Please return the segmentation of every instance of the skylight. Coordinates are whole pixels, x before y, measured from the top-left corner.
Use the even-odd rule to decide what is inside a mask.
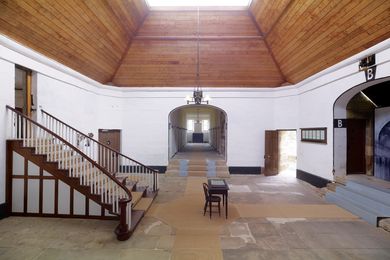
[[[252,0],[147,0],[148,5],[153,8],[156,7],[248,7],[251,1]]]

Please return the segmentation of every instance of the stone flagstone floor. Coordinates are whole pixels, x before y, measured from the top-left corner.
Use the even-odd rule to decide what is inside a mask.
[[[304,184],[292,177],[283,175],[270,177],[260,176],[232,176],[228,181],[232,188],[229,194],[231,216],[228,220],[214,212],[212,219],[203,215],[203,197],[200,186],[198,191],[196,186],[204,180],[197,177],[171,177],[161,176],[161,188],[156,201],[131,238],[124,242],[117,241],[113,231],[118,222],[93,220],[17,217],[10,217],[0,221],[0,259],[151,259],[295,259],[390,259],[390,233],[370,225],[332,205],[326,204],[313,187]],[[168,215],[166,208],[170,207],[174,210],[182,211],[186,202],[195,204],[186,206],[186,210],[193,210],[190,220]],[[252,211],[238,212],[248,206]],[[182,205],[183,208],[175,209],[174,205]],[[320,209],[313,213],[311,209]]]

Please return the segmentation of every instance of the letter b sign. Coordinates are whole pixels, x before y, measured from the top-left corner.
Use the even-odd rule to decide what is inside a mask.
[[[375,73],[376,71],[374,67],[372,68],[370,68],[366,70],[366,79],[367,81],[371,81],[371,80],[375,79]]]
[[[345,119],[334,119],[334,128],[346,128],[347,120]]]

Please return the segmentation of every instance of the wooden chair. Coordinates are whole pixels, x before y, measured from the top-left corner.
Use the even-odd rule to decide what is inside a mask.
[[[208,184],[204,183],[203,184],[204,193],[205,197],[204,214],[205,215],[207,208],[207,206],[209,206],[210,216],[211,219],[212,211],[212,203],[215,202],[218,204],[218,208],[219,216],[221,215],[220,212],[220,206],[221,198],[218,196],[214,196],[209,194],[209,191]]]

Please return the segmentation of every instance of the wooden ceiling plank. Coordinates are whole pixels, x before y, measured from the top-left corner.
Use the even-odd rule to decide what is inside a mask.
[[[138,32],[137,36],[162,35],[170,36],[181,35],[196,35],[197,31],[196,23],[197,19],[196,12],[194,11],[174,12],[176,11],[151,11]]]
[[[109,81],[111,83],[114,81],[119,69],[122,65],[124,60],[128,54],[129,51],[132,43],[134,39],[134,37],[130,37],[132,38],[129,38],[127,46],[121,57],[120,61],[118,63],[112,76]],[[142,19],[142,20],[134,32],[134,36],[136,36],[137,35],[139,30],[147,17],[147,15],[145,15]]]
[[[383,36],[378,37],[374,34],[370,34],[371,26],[369,29],[370,31],[366,31],[362,28],[357,28],[355,32],[353,32],[349,35],[351,38],[346,44],[344,40],[337,41],[328,48],[336,50],[338,52],[339,56],[336,61],[337,62],[341,61],[344,59],[354,54],[351,53],[357,53],[365,49],[358,43],[364,40],[369,42],[368,46],[373,46],[371,45],[377,42],[382,41],[390,37],[390,22],[389,20],[387,28],[383,27]],[[323,58],[328,66],[331,66],[335,61],[335,57],[329,54],[330,52],[323,51],[318,55],[322,55]],[[313,57],[313,66],[316,68],[320,68],[322,63],[319,58]],[[388,11],[382,18],[389,17]],[[307,73],[307,71],[303,71],[302,73]],[[378,15],[374,17],[380,17]],[[366,18],[369,20],[371,18]]]
[[[314,10],[315,5],[309,5],[310,1],[306,1],[299,4],[295,4],[291,6],[281,18],[278,22],[278,24],[274,26],[272,32],[267,35],[267,41],[271,47],[280,47],[281,42],[288,41],[282,39],[288,39],[292,41],[299,39],[297,33],[303,33],[303,29],[304,25],[308,23],[308,20],[312,19],[311,17]],[[327,5],[326,0],[321,0],[316,2],[317,6],[325,3]],[[292,3],[296,3],[295,1]]]
[[[323,34],[324,39],[322,39],[316,42],[318,44],[309,44],[310,49],[306,49],[301,51],[307,54],[306,58],[310,57],[311,53],[325,53],[329,52],[332,53],[333,46],[329,46],[324,40],[330,37],[326,36],[329,34]],[[357,18],[353,15],[349,17],[349,16],[345,15],[341,15],[342,19],[344,19],[345,18],[349,20],[342,20],[342,24],[345,26],[349,24],[351,28],[352,27],[355,27],[355,18]],[[341,34],[337,37],[337,41],[336,47],[343,44],[346,40],[345,37]],[[356,12],[357,13],[358,13],[362,10],[364,10],[369,7],[365,4],[360,4],[360,8],[358,9],[355,8]],[[333,36],[332,41],[327,41],[330,42],[335,42],[335,40]],[[335,28],[339,30],[338,26],[334,25]],[[369,14],[368,16],[364,16],[363,19],[369,17]],[[311,58],[316,60],[316,57]],[[291,59],[294,60],[293,56]],[[329,29],[326,30],[329,31]]]
[[[361,44],[362,41],[367,41],[369,47],[376,43],[390,37],[389,27],[383,29],[383,32],[379,30],[379,33],[383,33],[380,37],[375,34],[370,34],[362,28],[357,27],[355,31],[352,31],[349,35],[350,39],[346,43],[344,39],[339,40],[329,47],[334,49],[338,54],[337,58],[323,51],[324,57],[322,58],[328,66],[330,66],[337,62],[341,61],[341,60],[350,56],[364,49]],[[318,61],[313,58],[313,67],[320,71],[321,65]],[[387,14],[381,19],[385,19],[389,16]],[[300,73],[302,74],[296,73],[298,77],[305,72]]]
[[[283,82],[287,82],[287,80],[280,66],[273,53],[271,48],[266,40],[264,40],[264,43],[267,49],[274,64],[274,65],[278,71],[283,81]],[[263,31],[262,33],[261,29],[255,19],[251,11],[248,10],[248,14],[252,20],[260,36],[263,36]]]
[[[201,61],[200,66],[201,79],[205,84],[212,83],[219,80],[218,77],[222,78],[221,83],[227,86],[245,85],[268,86],[279,85],[282,81],[275,67],[270,59],[263,56],[268,54],[263,43],[258,40],[248,40],[243,42],[227,41],[222,42],[202,41],[200,48],[201,53],[200,57]],[[150,79],[146,85],[150,85],[157,79],[161,80],[165,82],[170,82],[169,85],[178,86],[183,86],[181,78],[190,76],[193,80],[190,85],[194,86],[195,82],[195,51],[196,42],[190,43],[191,48],[186,50],[181,50],[179,46],[188,46],[187,42],[176,42],[172,48],[171,44],[162,44],[165,42],[154,42],[148,41],[148,45],[163,45],[156,48],[151,48],[152,52],[145,53],[141,51],[134,52],[129,52],[129,56],[124,64],[118,72],[114,83],[126,86],[131,86],[140,85],[140,80],[146,77]],[[179,60],[175,52],[182,53],[182,58],[186,56],[187,63]],[[142,49],[146,46],[141,44],[141,40],[134,42],[135,46]],[[273,75],[269,81],[263,74]],[[138,58],[134,60],[134,53],[138,53]],[[268,60],[267,66],[263,64],[264,59]],[[153,64],[148,64],[147,60],[151,61]],[[246,83],[240,84],[241,81],[246,81]],[[142,54],[147,57],[142,59]],[[207,73],[202,70],[207,68]]]
[[[0,32],[1,32],[7,35],[11,34],[13,35],[13,39],[19,42],[24,42],[27,46],[28,47],[32,47],[36,46],[37,41],[38,41],[35,36],[35,32],[29,28],[25,26],[23,31],[17,31],[8,29],[7,20],[0,20]],[[42,44],[37,48],[39,52],[43,53],[44,55],[49,49],[49,51],[53,51],[54,54],[56,50],[52,45],[51,45],[46,42],[41,42]],[[29,36],[27,40],[26,41],[25,36],[27,33],[30,37]],[[75,54],[70,53],[67,55],[77,57],[73,55]],[[48,55],[49,58],[53,58],[52,55]]]
[[[52,46],[55,46],[55,43],[51,41],[51,38],[44,34],[43,35],[44,31],[31,29],[30,34],[29,32],[28,36],[36,39],[36,45],[41,45],[46,46],[45,49],[47,49],[55,51],[55,48],[52,48]],[[18,9],[13,9],[15,12],[13,17],[17,17],[18,13],[22,13],[25,18],[29,16],[33,17],[32,21],[34,21],[35,17],[33,16],[24,9],[18,6],[13,6],[9,5],[10,8],[16,8]],[[39,22],[37,19],[34,24],[24,19],[19,20],[24,24],[25,28],[30,28],[35,26],[33,25]],[[49,32],[53,33],[49,27],[43,27],[43,29],[47,29],[50,31]],[[63,44],[70,44],[66,39],[66,42],[63,42]],[[40,38],[32,37],[35,35],[39,35]],[[83,53],[79,52],[78,55],[83,55]],[[8,18],[12,20],[12,17]],[[41,23],[42,26],[45,23]],[[42,39],[46,39],[43,42]],[[72,55],[73,57],[73,54],[69,54],[67,55]],[[46,44],[46,43],[50,43],[51,44]],[[30,11],[32,10],[31,8]]]
[[[81,33],[84,31],[90,32],[87,28],[80,30],[80,28],[84,28],[82,20],[77,19],[80,17],[77,15],[72,16],[68,9],[64,8],[69,6],[70,2],[68,4],[60,5],[56,8],[51,7],[48,5],[41,6],[36,10],[43,10],[46,8],[50,8],[50,12],[51,11],[55,12],[53,14],[57,19],[43,21],[41,22],[57,25],[57,30],[53,30],[56,32],[58,31],[66,34],[68,39],[74,39],[77,43],[76,48],[86,50],[92,53],[89,59],[94,59],[97,57],[103,57],[114,64],[116,61],[114,56],[118,54],[113,53],[112,45],[105,44],[107,40],[101,40],[93,36],[96,34],[90,33]],[[106,49],[109,54],[105,53],[107,52],[98,51],[90,45],[93,44],[96,46],[100,41],[105,47],[111,47]],[[77,26],[73,23],[77,21],[78,26]],[[72,20],[69,20],[69,16],[73,18]]]
[[[278,23],[273,29],[272,33],[267,35],[267,40],[270,45],[273,46],[274,42],[271,41],[271,35],[276,35],[279,37],[274,41],[278,44],[280,37],[292,39],[291,35],[295,34],[298,29],[300,28],[302,23],[307,20],[307,16],[304,12],[309,13],[307,9],[310,7],[310,1],[299,2],[299,9],[294,5],[288,9],[287,9],[285,14],[281,18]],[[279,28],[275,34],[275,27]],[[283,24],[283,26],[279,25]],[[324,1],[326,0],[319,0]]]
[[[274,24],[276,24],[278,19],[282,16],[284,11],[291,1],[292,0],[253,0],[249,10],[252,14],[264,35],[267,35]]]
[[[300,42],[291,42],[291,48],[298,48],[297,44],[301,45],[306,42],[308,44],[304,44],[304,50],[302,48],[298,49],[303,52],[303,51],[308,50],[315,46],[316,49],[321,41],[321,46],[325,46],[327,41],[334,39],[328,37],[330,31],[339,30],[340,27],[332,21],[336,21],[334,17],[336,15],[344,13],[345,6],[344,6],[340,3],[337,7],[331,6],[327,9],[331,12],[321,12],[326,14],[325,15],[316,20],[316,25],[311,27],[309,31],[307,31],[306,35],[300,37]],[[293,56],[290,55],[289,58],[291,59]],[[348,17],[346,15],[342,17]],[[324,33],[318,33],[322,31]]]
[[[306,43],[304,38],[313,37],[311,36],[315,35],[314,41],[318,41],[318,38],[326,37],[325,33],[319,35],[315,34],[318,29],[317,27],[313,32],[308,31],[304,31],[307,29],[305,27],[301,27],[296,33],[295,31],[295,37],[289,41],[287,46],[285,46],[285,49],[280,46],[270,45],[277,54],[278,52],[278,60],[284,64],[287,64],[286,59],[292,60],[295,54],[306,52],[307,45],[311,43],[309,42]],[[339,10],[331,6],[327,9],[334,9],[339,12]],[[322,14],[326,15],[330,13],[323,10]],[[321,12],[320,10],[316,10],[317,14]],[[320,24],[317,19],[315,24]],[[311,30],[314,26],[313,26],[308,29]],[[324,5],[324,2],[320,3]],[[287,40],[287,35],[286,38]]]
[[[261,36],[257,36],[259,35],[253,36],[204,36],[200,36],[200,37],[188,35],[189,36],[165,36],[161,35],[159,36],[136,36],[132,39],[135,40],[143,40],[141,41],[149,40],[153,40],[151,41],[158,40],[168,41],[172,40],[175,41],[179,40],[196,41],[199,39],[200,41],[204,41],[204,40],[208,41],[212,40],[216,41],[221,40],[243,40],[254,39],[261,40],[264,38]]]
[[[132,2],[136,7],[139,12],[143,14],[148,14],[150,11],[148,5],[145,0],[124,0],[127,2]],[[144,15],[140,18],[144,19],[145,17],[145,15]]]
[[[163,79],[164,82],[169,82],[170,85],[176,86],[186,84],[195,85],[195,60],[196,46],[193,42],[183,41],[170,42],[160,41],[147,41],[146,44],[141,41],[134,41],[131,46],[127,55],[118,71],[116,76],[113,81],[115,84],[123,86],[145,86],[153,83],[155,79]],[[141,70],[144,76],[139,79],[134,77],[128,78],[129,75],[139,74],[139,71],[136,72],[127,68],[135,67],[139,70]],[[192,74],[192,80],[186,79],[188,73]],[[161,73],[161,69],[163,69],[168,68],[166,73]],[[136,59],[141,59],[143,63],[141,65]]]
[[[291,6],[294,0],[289,0],[287,5],[283,6],[282,10],[279,14],[275,14],[275,16],[277,16],[276,20],[270,25],[269,29],[265,32],[264,31],[265,36],[264,34],[265,37],[272,31],[274,27],[285,14],[287,11]],[[280,1],[279,3],[281,3]],[[277,7],[276,9],[278,9]]]
[[[253,36],[258,35],[257,30],[251,19],[246,11],[200,11],[200,35],[205,36],[220,36],[224,35],[228,36],[232,35],[243,36]]]
[[[334,15],[341,11],[344,5],[342,4],[346,2],[341,2],[337,6],[329,5],[323,1],[314,9],[315,13],[312,13],[312,17],[316,17],[315,24],[312,26],[302,27],[299,29],[301,33],[300,34],[296,33],[295,38],[291,40],[285,48],[288,49],[280,48],[284,50],[280,53],[278,58],[280,62],[284,64],[286,59],[292,59],[298,53],[305,53],[308,48],[315,45],[320,41],[327,40],[327,34],[325,33],[318,34],[319,30],[326,32],[327,29],[326,26],[334,26],[334,24],[328,22]],[[275,49],[274,45],[271,47]]]
[[[38,4],[33,6],[38,13],[41,10],[45,10],[48,12],[55,12],[51,14],[58,19],[41,19],[41,22],[49,27],[55,26],[50,34],[51,35],[56,35],[57,32],[64,35],[68,39],[74,38],[75,42],[68,40],[75,46],[71,48],[76,51],[81,49],[86,50],[91,50],[91,42],[94,42],[92,38],[86,40],[83,35],[79,35],[80,31],[77,27],[74,27],[72,21],[68,20],[62,14],[62,16],[58,13],[57,9],[53,8],[49,5],[42,6]],[[92,54],[89,58],[95,58],[98,53],[97,52]],[[29,4],[32,5],[34,1],[29,1]],[[110,59],[112,57],[106,57]],[[114,59],[112,62],[115,63]],[[79,37],[74,37],[77,35]],[[99,55],[104,55],[103,53]]]
[[[110,51],[110,49],[114,49],[111,55],[117,55],[114,50],[118,48],[124,48],[123,44],[124,40],[123,38],[113,37],[104,33],[109,30],[102,24],[95,19],[96,16],[84,2],[77,1],[71,0],[72,1],[67,0],[68,4],[60,4],[62,0],[56,0],[61,10],[66,13],[66,17],[75,21],[77,21],[77,25],[72,25],[77,27],[75,28],[82,28],[83,36],[86,37],[89,35],[94,39],[92,43],[99,43]],[[73,15],[77,13],[79,15]],[[58,15],[61,16],[61,13]],[[69,22],[72,23],[72,21]]]
[[[137,10],[132,9],[134,8],[127,8],[126,2],[127,3],[131,4],[134,2],[130,1],[116,0],[112,0],[110,1],[106,1],[106,2],[114,13],[118,19],[118,20],[122,25],[122,26],[126,31],[128,33],[128,37],[131,38],[134,34],[136,30],[138,27],[138,20],[140,15]],[[134,7],[135,8],[136,8],[135,4]]]
[[[104,32],[105,37],[112,39],[114,43],[116,42],[121,44],[121,48],[126,48],[128,39],[128,35],[123,28],[121,24],[117,21],[116,17],[110,10],[109,6],[103,1],[88,0],[84,0],[85,4],[89,10],[95,17],[94,21],[101,27]]]
[[[111,39],[105,35],[103,31],[99,29],[99,25],[96,25],[93,21],[90,16],[91,14],[87,8],[81,4],[77,6],[74,4],[65,5],[66,11],[69,14],[66,16],[70,17],[70,13],[79,12],[79,15],[74,18],[78,20],[78,28],[82,28],[82,31],[87,33],[84,33],[85,37],[90,37],[89,45],[93,43],[94,47],[99,47],[99,51],[102,52],[104,48],[104,54],[109,56],[105,58],[113,57],[117,61],[120,57],[120,51],[126,47],[123,46],[123,42],[119,42],[115,40]],[[88,33],[93,31],[95,33]]]

